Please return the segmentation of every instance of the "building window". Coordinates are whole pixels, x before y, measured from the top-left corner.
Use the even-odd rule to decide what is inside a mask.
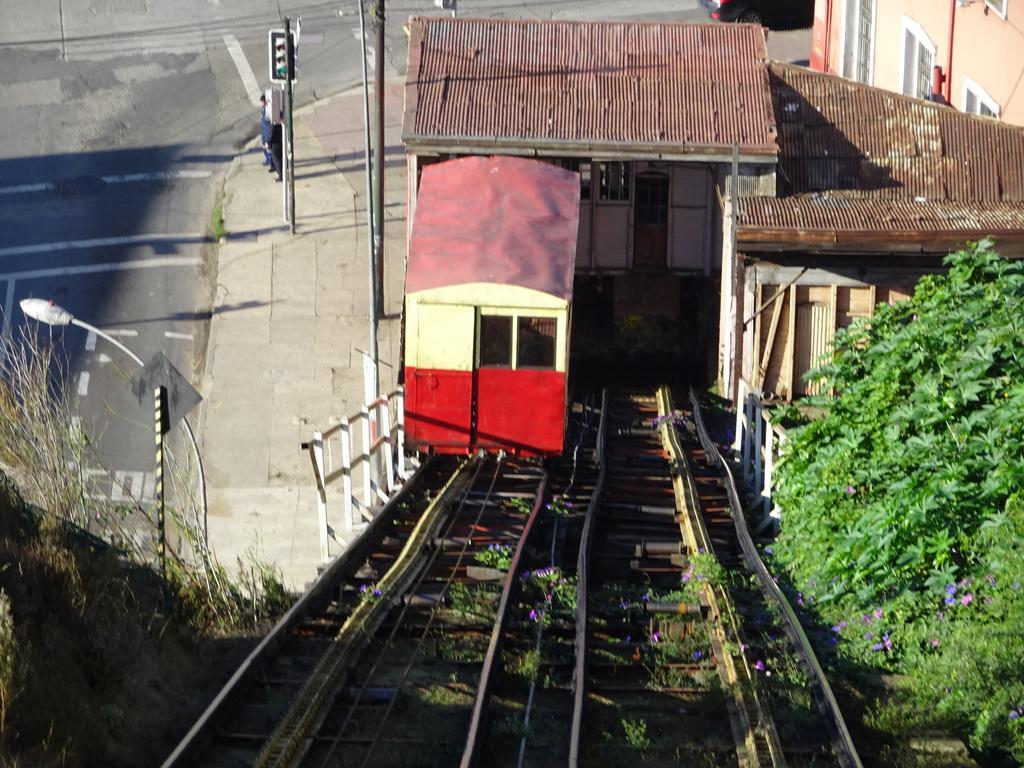
[[[986,6],[993,9],[999,16],[1005,19],[1007,15],[1007,0],[985,0]]]
[[[551,369],[555,368],[555,358],[557,319],[553,317],[519,317],[517,327],[518,334],[517,349],[517,368]]]
[[[972,114],[998,119],[1000,111],[999,106],[982,87],[970,78],[964,77],[964,84],[963,111]]]
[[[581,178],[581,183],[580,196],[581,200],[589,200],[591,197],[591,162],[588,160],[581,160],[577,158],[565,158],[560,161],[560,166],[564,169],[579,173]]]
[[[901,88],[902,94],[928,100],[931,94],[931,81],[935,52],[935,47],[918,23],[903,17],[903,50]]]
[[[638,174],[636,191],[635,218],[635,224],[662,227],[666,227],[668,215],[669,179],[666,175],[658,174]]]
[[[598,164],[600,175],[600,194],[599,199],[603,201],[612,201],[627,202],[630,198],[630,162],[604,162]]]
[[[501,316],[481,315],[480,320],[480,367],[501,368],[512,368],[512,318],[508,316]]]
[[[875,33],[875,8],[876,0],[846,0],[844,17],[842,74],[846,77],[865,83],[870,83],[872,78],[873,48]]]

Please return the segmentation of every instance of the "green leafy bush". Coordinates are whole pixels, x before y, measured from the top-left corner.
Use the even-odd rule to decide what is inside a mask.
[[[1024,600],[1019,583],[1024,574],[1020,501],[1013,494],[1024,487],[1024,262],[1003,260],[985,242],[947,257],[948,274],[922,278],[912,299],[894,306],[880,305],[874,317],[837,333],[833,358],[807,376],[821,379],[837,396],[820,398],[824,416],[791,432],[779,470],[777,498],[784,513],[783,531],[775,548],[777,559],[807,598],[808,610],[832,628],[829,639],[847,659],[908,672],[915,705],[933,723],[936,716],[961,731],[976,749],[1006,749],[1024,760],[1024,675],[1019,660],[1024,657]]]

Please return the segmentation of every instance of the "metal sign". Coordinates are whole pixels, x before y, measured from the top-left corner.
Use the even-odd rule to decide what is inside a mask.
[[[132,379],[131,388],[141,406],[152,402],[154,389],[162,386],[167,390],[165,433],[184,417],[190,411],[202,401],[202,397],[161,351],[156,353],[140,372]]]

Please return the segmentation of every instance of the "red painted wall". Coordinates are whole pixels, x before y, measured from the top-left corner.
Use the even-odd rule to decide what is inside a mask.
[[[562,451],[563,444],[566,398],[564,373],[547,370],[485,369],[475,370],[477,406],[476,440],[479,447],[498,447],[523,455],[556,454]]]
[[[499,449],[526,456],[560,453],[563,446],[566,390],[564,373],[552,371],[489,369],[467,372],[406,368],[406,440],[414,450],[432,450],[438,453],[464,453],[474,448]],[[471,435],[472,389],[476,385],[477,412],[476,433]]]
[[[472,372],[419,369],[406,367],[406,439],[413,450],[426,450],[429,446],[441,453],[465,453],[470,444],[472,389]]]

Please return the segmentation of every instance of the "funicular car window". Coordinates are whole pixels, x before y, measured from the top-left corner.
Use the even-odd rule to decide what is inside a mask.
[[[518,317],[518,323],[517,368],[528,368],[551,369],[555,368],[556,330],[556,319],[545,317]]]
[[[481,315],[480,320],[480,367],[511,368],[512,362],[512,318],[508,316],[501,316]]]

